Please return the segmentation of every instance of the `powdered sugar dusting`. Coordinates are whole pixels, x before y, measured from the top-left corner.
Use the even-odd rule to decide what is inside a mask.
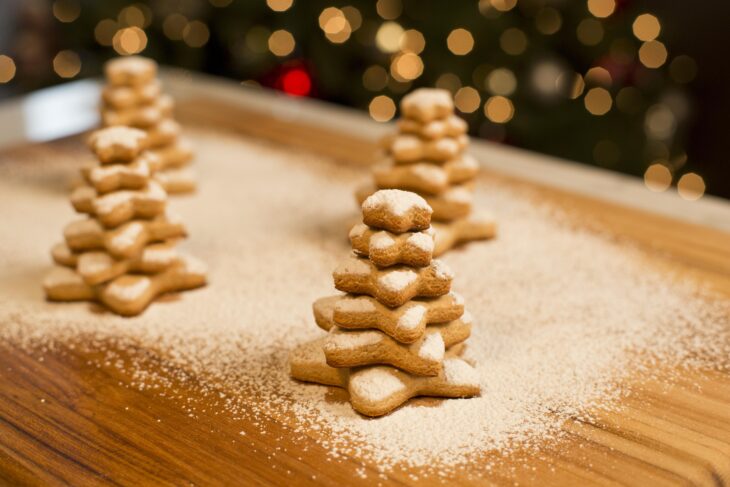
[[[395,245],[396,241],[390,236],[388,232],[384,231],[380,231],[372,235],[369,242],[370,248],[380,250],[384,250]]]
[[[336,327],[333,327],[330,332],[330,335],[325,343],[325,347],[334,350],[349,350],[375,344],[379,342],[383,339],[383,333],[374,330],[346,332],[342,331]]]
[[[362,205],[363,210],[373,210],[382,209],[396,216],[403,216],[413,209],[430,210],[430,207],[424,199],[419,195],[415,193],[401,190],[390,189],[388,190],[380,190],[367,198]]]
[[[106,289],[106,292],[111,296],[123,301],[130,302],[141,298],[151,285],[151,280],[147,277],[136,277],[138,278],[129,285],[125,279],[124,284],[114,280]]]
[[[335,269],[334,274],[337,275],[357,275],[361,276],[370,274],[371,269],[364,259],[362,259],[352,256],[344,261]]]
[[[396,292],[404,290],[410,285],[417,280],[418,276],[415,272],[409,269],[404,269],[402,270],[395,270],[387,272],[380,277],[378,281],[385,289]]]
[[[434,240],[433,236],[427,233],[419,232],[415,233],[408,237],[407,242],[417,248],[425,252],[433,252],[434,246]]]
[[[353,393],[365,398],[371,402],[378,402],[386,399],[402,390],[406,390],[407,386],[401,380],[386,367],[372,367],[359,373],[351,379],[350,386]]]
[[[346,297],[337,301],[335,308],[338,312],[349,313],[361,313],[374,312],[376,309],[374,304],[366,297],[362,296],[363,297]]]
[[[402,329],[411,330],[415,328],[420,324],[424,317],[426,312],[426,308],[421,305],[412,305],[400,316],[398,320],[397,327]]]
[[[563,421],[574,416],[587,417],[595,407],[615,409],[624,390],[621,379],[651,374],[668,367],[727,367],[730,359],[729,301],[684,276],[667,275],[630,246],[578,227],[550,207],[512,188],[476,181],[475,210],[498,209],[499,238],[471,244],[442,257],[455,272],[454,287],[463,295],[475,319],[465,358],[474,360],[482,397],[429,403],[430,408],[407,405],[378,420],[367,420],[355,414],[347,403],[333,401],[328,388],[304,385],[288,378],[287,352],[305,341],[327,335],[313,325],[311,302],[333,292],[330,272],[350,250],[346,240],[347,225],[358,213],[352,202],[352,189],[368,176],[364,170],[333,166],[301,151],[292,152],[227,135],[197,132],[196,141],[200,156],[201,190],[197,196],[172,202],[184,216],[192,237],[183,244],[210,265],[210,285],[171,302],[156,303],[141,316],[128,319],[94,313],[87,303],[57,305],[43,301],[39,288],[41,271],[51,266],[47,248],[58,239],[58,230],[74,217],[63,194],[50,182],[49,174],[72,175],[77,167],[46,160],[22,165],[0,164],[0,206],[24,210],[4,212],[0,235],[0,340],[38,350],[60,342],[93,349],[101,367],[121,349],[129,360],[122,366],[136,376],[134,386],[172,396],[169,379],[184,378],[204,393],[226,393],[216,412],[190,409],[201,416],[225,411],[245,419],[252,429],[272,415],[291,426],[286,435],[306,435],[322,443],[333,456],[345,454],[385,471],[397,464],[423,466],[445,474],[493,449],[508,457],[515,448],[555,441]],[[150,353],[164,358],[165,372],[147,362]],[[490,467],[479,463],[481,473]]]
[[[443,339],[440,333],[429,333],[424,337],[422,342],[418,346],[418,356],[426,360],[435,361],[441,361],[444,355],[445,347]]]

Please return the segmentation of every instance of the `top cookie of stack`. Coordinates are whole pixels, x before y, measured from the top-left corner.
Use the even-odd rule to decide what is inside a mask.
[[[421,88],[404,97],[401,103],[402,118],[398,121],[399,133],[386,142],[387,161],[374,169],[374,181],[378,188],[393,188],[414,191],[424,197],[433,210],[432,220],[440,222],[449,222],[469,215],[472,208],[472,181],[478,172],[478,163],[464,151],[468,145],[467,126],[466,122],[454,114],[454,105],[450,94],[445,90]]]
[[[433,258],[434,242],[430,227],[431,209],[423,198],[414,193],[398,190],[379,190],[363,202],[363,222],[352,229],[350,237],[355,254],[339,266],[333,273],[335,288],[348,294],[319,299],[313,306],[316,323],[329,332],[327,338],[304,345],[293,352],[290,361],[292,375],[297,379],[348,388],[352,408],[365,415],[378,416],[389,412],[414,396],[468,397],[479,393],[479,383],[471,366],[458,357],[471,331],[471,317],[465,313],[463,299],[450,291],[453,275],[445,264]]]
[[[189,164],[193,155],[191,145],[185,140],[180,138],[181,127],[173,118],[174,102],[169,95],[162,93],[161,84],[157,77],[157,62],[137,55],[113,59],[105,64],[105,72],[107,83],[102,92],[102,122],[104,126],[127,126],[141,129],[147,133],[147,148],[153,160],[152,168],[156,180],[170,193],[192,192],[195,188],[195,176],[187,169],[181,169]]]

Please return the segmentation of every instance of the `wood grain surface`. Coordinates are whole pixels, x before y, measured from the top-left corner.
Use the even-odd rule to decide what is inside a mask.
[[[397,470],[384,476],[353,458],[332,459],[314,440],[287,435],[291,419],[270,420],[264,427],[248,424],[215,408],[214,400],[196,393],[195,380],[172,382],[165,397],[153,390],[138,390],[123,367],[95,365],[101,358],[65,348],[29,352],[6,345],[0,345],[0,485],[366,485],[416,485],[440,483],[412,471]],[[538,451],[518,452],[486,472],[478,462],[446,481],[461,485],[723,485],[730,482],[730,375],[712,370],[699,372],[667,371],[674,381],[628,383],[622,413],[598,413],[591,422],[575,419],[565,424],[563,441]],[[483,175],[492,184],[528,187],[539,196],[569,210],[577,222],[630,241],[649,252],[654,263],[708,282],[721,294],[730,298],[730,235],[721,232],[517,180],[495,173]],[[183,121],[226,128],[332,156],[344,162],[364,163],[371,160],[373,142],[297,125],[260,113],[245,113],[222,106],[212,106],[209,100],[194,100],[182,106]],[[357,468],[366,468],[367,479],[353,475]],[[131,351],[117,350],[123,361]],[[190,413],[191,399],[196,406]]]

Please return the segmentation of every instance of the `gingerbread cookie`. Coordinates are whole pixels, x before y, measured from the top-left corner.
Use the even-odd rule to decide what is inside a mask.
[[[140,255],[131,259],[116,259],[106,252],[97,250],[80,253],[74,253],[64,244],[57,244],[52,250],[52,256],[55,262],[61,265],[74,268],[86,283],[93,286],[110,280],[127,273],[155,274],[163,271],[177,261],[179,257],[173,241],[168,241],[149,245],[144,248]]]
[[[423,198],[413,193],[397,190],[382,190],[374,193],[366,198],[362,203],[363,221],[366,225],[396,233],[418,230],[424,230],[429,227],[432,210]]]
[[[121,110],[152,103],[161,95],[161,85],[159,81],[155,79],[147,83],[136,86],[118,86],[110,85],[103,88],[102,93],[102,99],[104,104],[112,108]]]
[[[382,189],[392,188],[403,189],[431,195],[437,195],[446,191],[453,185],[460,184],[472,180],[478,173],[478,163],[470,156],[467,155],[448,161],[441,165],[437,165],[427,162],[418,162],[406,165],[384,164],[374,167],[373,172],[375,184]]]
[[[425,140],[413,135],[408,134],[396,136],[389,148],[389,153],[396,164],[403,164],[415,162],[421,160],[440,162],[448,161],[459,156],[464,146],[464,140],[460,137],[454,138],[448,137],[432,140]]]
[[[174,104],[171,97],[167,95],[161,95],[154,103],[150,104],[118,110],[107,109],[102,111],[102,120],[105,126],[127,126],[139,128],[148,129],[161,123],[163,119],[172,115]]]
[[[159,162],[158,170],[162,170],[170,168],[176,168],[187,164],[193,158],[193,151],[191,143],[185,139],[179,139],[176,143],[164,147],[152,149],[150,151],[157,159]]]
[[[157,297],[163,294],[193,289],[202,286],[206,283],[206,268],[202,263],[188,256],[182,256],[176,263],[160,273],[148,276],[129,274],[120,276],[105,284],[94,286],[88,285],[79,274],[66,267],[56,267],[44,280],[43,286],[49,301],[71,301],[96,300],[102,303],[116,313],[125,316],[133,316],[142,312]]]
[[[400,234],[394,234],[385,230],[375,230],[364,224],[357,224],[351,229],[349,236],[353,250],[359,255],[368,257],[372,262],[381,267],[386,267],[397,264],[403,264],[420,267],[426,266],[431,262],[434,246],[433,233],[430,227],[420,232],[408,232]]]
[[[412,343],[422,336],[427,325],[448,322],[458,319],[464,314],[464,299],[456,293],[450,292],[448,294],[435,298],[420,298],[412,300],[399,307],[391,308],[379,303],[375,298],[368,296],[354,296],[350,295],[325,297],[318,300],[313,304],[314,317],[318,326],[327,331],[336,325],[342,328],[357,330],[366,329],[380,330],[401,343]]]
[[[140,86],[154,81],[157,74],[157,63],[150,59],[139,56],[127,56],[115,58],[109,61],[105,64],[104,70],[107,81],[113,86]]]
[[[131,259],[137,257],[146,245],[150,243],[169,239],[185,237],[187,233],[185,227],[179,217],[168,214],[160,215],[151,220],[131,221],[113,229],[106,229],[96,220],[91,218],[70,223],[64,230],[64,236],[66,244],[72,251],[77,252],[100,249],[104,249],[117,259]]]
[[[407,95],[401,100],[400,107],[403,116],[407,118],[416,120],[421,123],[425,124],[437,119],[445,119],[454,113],[454,105],[451,95],[447,90],[426,88],[420,88]]]
[[[323,347],[328,365],[335,367],[354,367],[378,364],[392,365],[400,369],[415,375],[437,375],[440,371],[446,349],[467,339],[471,332],[471,323],[461,319],[447,323],[429,326],[424,334],[412,344],[401,344],[386,334],[376,330],[347,330],[336,326],[331,329]]]
[[[435,246],[433,254],[437,256],[441,255],[448,250],[463,243],[476,240],[481,240],[493,238],[496,234],[496,222],[492,217],[485,215],[480,216],[471,216],[446,223],[432,223],[435,236]]]
[[[157,172],[154,176],[155,181],[159,183],[168,194],[190,193],[196,190],[197,185],[195,172],[187,168],[183,168],[175,169],[173,168]]]
[[[148,160],[145,152],[141,155],[131,162],[122,164],[108,164],[104,165],[96,163],[84,165],[81,170],[82,175],[86,181],[99,195],[120,189],[140,189],[147,185],[151,173]]]
[[[447,222],[466,217],[471,213],[473,202],[473,188],[469,185],[457,185],[451,187],[446,191],[438,195],[425,196],[426,201],[433,210],[432,220],[440,222]]]
[[[122,190],[111,193],[100,195],[91,186],[83,186],[75,189],[71,195],[71,202],[74,208],[79,212],[95,216],[105,227],[115,227],[134,218],[150,219],[164,212],[166,204],[166,193],[159,184],[149,179],[145,188],[137,190]]]
[[[88,145],[102,164],[122,162],[127,162],[136,158],[146,146],[147,136],[145,132],[135,128],[121,127],[110,127],[93,132],[88,139]]]
[[[401,306],[407,301],[415,297],[435,297],[448,293],[453,275],[448,266],[440,261],[434,259],[429,266],[421,268],[412,268],[404,266],[396,266],[381,270],[369,260],[353,256],[341,264],[333,273],[335,287],[341,291],[356,294],[366,294],[374,297],[383,304],[392,307]]]
[[[177,122],[170,118],[165,118],[155,125],[150,127],[147,131],[148,141],[148,147],[153,149],[166,146],[175,143],[180,135],[181,131],[181,127]]]
[[[403,134],[411,134],[416,135],[424,139],[438,139],[446,137],[459,137],[467,132],[468,126],[464,120],[455,115],[451,115],[446,118],[439,120],[433,120],[427,123],[422,123],[413,119],[404,118],[397,121],[398,130]]]

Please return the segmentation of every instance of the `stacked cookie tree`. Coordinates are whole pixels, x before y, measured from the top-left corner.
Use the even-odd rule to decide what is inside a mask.
[[[72,191],[71,200],[74,209],[89,216],[67,225],[64,231],[64,241],[52,248],[52,258],[58,264],[44,280],[43,286],[48,299],[58,301],[97,300],[119,315],[135,315],[140,313],[158,296],[165,293],[190,289],[204,285],[206,280],[205,266],[191,257],[179,254],[176,249],[176,241],[186,235],[185,228],[179,219],[170,217],[166,212],[167,194],[158,182],[151,178],[151,154],[143,150],[147,137],[144,131],[121,126],[102,129],[92,134],[88,143],[99,161],[81,169],[85,184]]]
[[[180,137],[181,127],[173,118],[174,103],[169,95],[162,93],[161,84],[157,77],[157,63],[153,60],[138,56],[114,58],[105,65],[106,86],[102,89],[102,122],[104,126],[128,126],[141,129],[147,133],[148,149],[153,159],[151,166],[155,178],[169,194],[193,192],[196,187],[196,179],[194,173],[188,168],[193,156],[191,145]]]
[[[349,232],[354,254],[333,272],[335,288],[348,294],[323,298],[313,304],[316,323],[329,332],[327,336],[303,345],[292,351],[290,358],[291,374],[295,379],[346,388],[353,409],[368,416],[380,416],[388,413],[414,396],[467,397],[480,394],[480,387],[476,371],[459,356],[471,331],[471,318],[464,310],[463,298],[450,291],[453,274],[444,263],[433,259],[434,242],[430,224],[432,210],[423,198],[414,193],[397,190],[379,190],[363,202],[363,222]]]
[[[398,121],[399,134],[384,140],[386,160],[373,169],[374,183],[361,188],[356,192],[359,203],[378,189],[392,188],[413,191],[421,195],[433,209],[435,243],[434,255],[440,255],[459,243],[493,237],[496,229],[494,219],[488,216],[472,216],[474,181],[479,169],[477,161],[465,152],[469,142],[466,122],[454,114],[454,105],[450,94],[447,90],[421,88],[404,97],[401,103],[402,118]]]

